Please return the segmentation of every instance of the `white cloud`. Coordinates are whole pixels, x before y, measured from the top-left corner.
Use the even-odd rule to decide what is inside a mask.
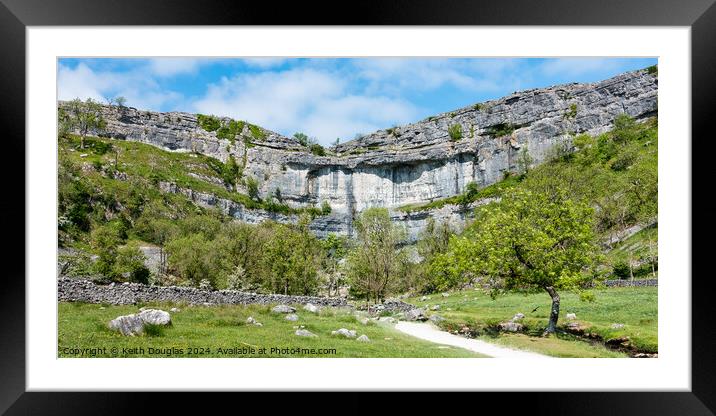
[[[90,98],[104,102],[106,98],[124,96],[127,100],[127,105],[142,109],[157,109],[168,103],[177,103],[182,99],[182,95],[174,91],[162,89],[145,67],[126,72],[97,71],[93,70],[83,63],[79,63],[74,69],[60,63],[58,71],[58,100],[70,100],[76,98],[86,99]]]
[[[205,96],[195,102],[194,107],[198,112],[229,116],[248,121],[290,135],[298,131],[314,136],[323,144],[327,144],[340,137],[345,141],[360,132],[368,132],[397,123],[409,122],[417,112],[414,106],[402,100],[381,96],[351,93],[349,82],[338,73],[298,68],[279,72],[264,72],[256,74],[242,74],[232,78],[224,78],[219,83],[210,85]]]

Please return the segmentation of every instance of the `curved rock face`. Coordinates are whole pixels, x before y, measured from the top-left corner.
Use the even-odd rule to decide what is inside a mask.
[[[151,144],[172,151],[196,151],[225,161],[231,153],[237,161],[245,161],[244,174],[255,178],[264,197],[279,188],[285,202],[296,207],[329,203],[332,209],[331,216],[317,220],[333,232],[350,233],[352,216],[369,207],[395,208],[408,204],[419,204],[460,194],[468,183],[474,182],[483,187],[499,181],[506,171],[516,171],[518,154],[525,148],[535,164],[541,163],[555,145],[569,143],[573,135],[581,133],[598,134],[610,129],[616,116],[625,113],[638,119],[657,114],[657,76],[641,70],[622,74],[607,80],[591,84],[570,84],[518,92],[503,98],[460,109],[408,125],[380,131],[329,149],[327,156],[315,156],[294,140],[261,128],[262,139],[257,139],[246,125],[234,142],[218,139],[215,133],[204,131],[198,124],[196,115],[184,113],[155,113],[128,108],[104,107],[108,136]],[[451,140],[449,129],[459,126],[462,132],[458,140]],[[320,223],[314,230],[322,231]]]

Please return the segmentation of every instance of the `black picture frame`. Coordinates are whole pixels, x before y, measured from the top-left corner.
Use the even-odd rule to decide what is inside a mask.
[[[687,26],[691,28],[692,88],[692,138],[692,147],[711,137],[716,89],[716,9],[713,0],[604,0],[600,1],[554,0],[547,2],[528,0],[472,1],[403,0],[361,1],[348,5],[321,1],[284,3],[236,1],[86,0],[0,0],[0,42],[3,60],[0,71],[0,120],[2,124],[4,154],[11,155],[1,164],[5,201],[0,207],[2,225],[12,244],[3,248],[4,266],[0,298],[0,411],[9,414],[115,414],[150,410],[151,406],[146,394],[126,393],[42,393],[25,391],[25,267],[25,238],[25,222],[33,220],[25,215],[25,152],[25,30],[27,26],[108,25],[289,25],[297,24],[372,25],[588,25]],[[469,402],[500,402],[501,408],[522,413],[578,414],[713,414],[716,404],[716,371],[713,352],[716,339],[712,317],[714,309],[708,273],[697,275],[692,263],[693,275],[700,277],[692,279],[692,387],[691,392],[528,393],[528,397],[515,400],[512,393],[489,393],[495,398],[480,397]],[[693,190],[707,190],[706,163],[699,163],[692,161]],[[705,259],[708,245],[696,245],[692,235],[692,259]],[[707,224],[705,215],[692,210],[692,222]],[[182,401],[164,396],[159,401],[182,405]],[[693,192],[691,204],[696,207],[695,198],[705,198]],[[708,157],[702,151],[693,156]],[[212,401],[215,405],[226,399]]]

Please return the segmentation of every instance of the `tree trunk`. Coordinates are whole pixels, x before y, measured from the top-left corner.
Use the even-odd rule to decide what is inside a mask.
[[[548,325],[544,332],[544,335],[555,333],[559,314],[560,304],[560,297],[552,286],[548,286],[544,288],[550,296],[552,300],[552,304],[549,321]]]

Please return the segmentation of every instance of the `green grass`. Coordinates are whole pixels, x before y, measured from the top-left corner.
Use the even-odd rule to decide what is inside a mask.
[[[419,296],[405,301],[421,306],[440,305],[440,311],[433,312],[447,319],[440,324],[443,329],[454,330],[467,326],[477,331],[484,340],[560,357],[585,356],[615,356],[614,352],[568,335],[543,338],[539,336],[547,324],[551,301],[546,293],[521,294],[514,293],[491,299],[489,295],[477,290],[465,290],[451,293],[446,299],[439,294],[430,295],[431,300],[421,301]],[[576,294],[567,292],[561,293],[560,327],[567,322],[565,318],[567,313],[575,313],[579,323],[588,328],[587,332],[597,334],[605,340],[627,336],[638,350],[651,353],[658,352],[657,323],[658,319],[657,287],[625,287],[594,290],[595,302],[582,302]],[[499,323],[510,319],[517,313],[522,313],[526,315],[522,322],[526,327],[526,335],[495,334],[493,328]],[[613,323],[625,324],[622,329],[611,329]]]
[[[326,308],[318,316],[298,308],[299,321],[295,322],[285,320],[285,315],[270,313],[270,307],[261,305],[195,306],[177,305],[182,310],[172,314],[172,325],[168,327],[153,327],[142,336],[126,337],[107,329],[108,322],[118,316],[134,313],[143,305],[129,306],[117,306],[77,303],[58,303],[58,357],[76,357],[64,348],[89,348],[104,347],[107,351],[97,355],[101,357],[163,357],[163,354],[150,354],[149,347],[163,351],[173,348],[181,349],[182,353],[172,357],[315,357],[319,358],[400,357],[440,358],[445,357],[483,357],[479,354],[459,348],[443,346],[414,338],[398,332],[390,326],[371,322],[367,325],[361,324],[349,310]],[[330,332],[342,328],[357,330],[358,335],[366,334],[370,339],[371,343],[362,343],[355,340],[331,336]],[[272,348],[335,349],[335,354],[307,354],[303,352],[290,353],[270,352]],[[219,353],[218,348],[254,348],[254,354],[231,353],[224,355]],[[307,338],[296,336],[294,326],[300,325],[316,334],[318,338]],[[262,327],[246,324],[246,320],[250,315],[262,323]],[[189,355],[190,348],[205,349],[198,355]],[[162,304],[152,304],[168,311],[172,305]],[[259,353],[260,348],[266,348],[266,354]],[[112,354],[112,348],[117,348],[118,354]],[[122,349],[136,350],[137,354]]]
[[[626,263],[631,258],[633,259],[648,255],[652,247],[656,251],[658,239],[658,224],[641,230],[618,244],[606,255],[614,263],[621,261]]]

